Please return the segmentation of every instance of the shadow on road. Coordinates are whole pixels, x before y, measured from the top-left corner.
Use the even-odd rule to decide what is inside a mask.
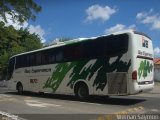
[[[140,98],[133,98],[126,96],[116,96],[112,97],[98,96],[91,96],[86,100],[80,100],[75,97],[76,96],[66,95],[52,94],[44,93],[46,94],[42,93],[38,93],[28,92],[24,92],[23,94],[19,94],[16,92],[6,92],[5,94],[19,95],[22,96],[43,98],[52,99],[61,100],[76,101],[83,102],[94,103],[103,104],[118,105],[127,105],[125,106],[137,104],[143,102],[147,100]]]

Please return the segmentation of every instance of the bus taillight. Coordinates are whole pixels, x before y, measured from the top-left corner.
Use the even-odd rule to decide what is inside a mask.
[[[136,70],[132,72],[132,80],[137,80],[137,71]]]

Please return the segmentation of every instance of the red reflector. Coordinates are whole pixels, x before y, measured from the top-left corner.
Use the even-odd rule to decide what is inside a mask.
[[[136,70],[132,72],[132,80],[137,80],[137,71]]]

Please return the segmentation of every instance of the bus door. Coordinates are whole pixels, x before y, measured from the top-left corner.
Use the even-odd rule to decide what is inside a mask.
[[[15,63],[15,57],[14,57],[10,59],[9,62],[8,69],[7,78],[9,81],[12,77],[14,69]]]

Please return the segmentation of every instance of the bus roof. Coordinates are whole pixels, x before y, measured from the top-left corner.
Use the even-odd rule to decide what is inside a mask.
[[[53,48],[58,48],[58,47],[67,45],[76,43],[89,40],[93,40],[99,37],[103,37],[113,35],[115,35],[127,33],[132,33],[130,34],[134,33],[134,31],[130,29],[131,30],[126,30],[118,32],[112,33],[107,35],[103,35],[95,37],[85,38],[80,38],[67,41],[63,42],[59,42],[56,44],[52,44],[54,45],[49,46],[39,49],[35,50],[22,53],[18,54],[15,55],[10,58],[12,58],[18,56],[27,54],[36,52],[45,50]]]

